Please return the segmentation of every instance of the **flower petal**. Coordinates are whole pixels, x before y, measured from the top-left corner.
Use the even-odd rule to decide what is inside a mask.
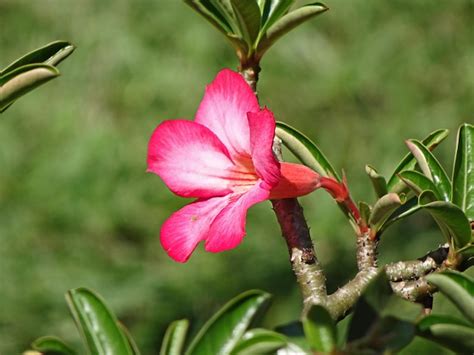
[[[259,176],[272,187],[276,185],[280,179],[280,165],[273,153],[272,147],[275,134],[275,120],[272,112],[266,108],[258,112],[250,112],[247,114],[250,130],[251,156],[256,171]]]
[[[226,178],[226,171],[234,166],[226,148],[213,132],[206,127],[195,122],[183,120],[163,121],[155,130],[150,140],[148,148],[148,170],[160,176],[168,187],[176,194],[185,197],[192,197],[205,198],[225,195],[231,192],[228,186],[229,182]]]
[[[245,227],[247,210],[253,205],[269,198],[269,191],[265,189],[262,182],[259,182],[247,192],[243,194],[233,196],[232,200],[219,214],[214,220],[210,228],[205,245],[205,250],[212,252],[219,252],[234,248],[240,243],[245,235]]]
[[[186,262],[200,241],[206,239],[210,226],[215,218],[229,202],[228,196],[212,198],[207,200],[199,200],[186,206],[174,213],[166,220],[161,229],[160,236],[161,244],[170,257],[179,262]]]
[[[205,94],[196,114],[195,121],[207,127],[217,135],[227,148],[232,156],[234,157],[244,154],[250,154],[250,145],[249,130],[247,118],[247,112],[252,112],[259,111],[259,107],[257,99],[251,88],[245,81],[241,75],[229,69],[225,69],[220,71],[212,83],[207,86]]]

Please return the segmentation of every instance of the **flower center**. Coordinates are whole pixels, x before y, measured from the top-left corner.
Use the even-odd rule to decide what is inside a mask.
[[[247,155],[240,155],[235,161],[235,166],[229,171],[231,175],[227,178],[230,180],[230,187],[234,193],[243,193],[249,190],[258,182],[259,178],[255,170],[251,157]]]

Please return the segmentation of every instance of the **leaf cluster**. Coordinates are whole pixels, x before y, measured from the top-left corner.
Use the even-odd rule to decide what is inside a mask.
[[[55,41],[24,55],[0,71],[0,114],[8,108],[20,97],[47,82],[59,76],[61,72],[55,67],[73,52],[75,48],[71,43],[64,41]]]

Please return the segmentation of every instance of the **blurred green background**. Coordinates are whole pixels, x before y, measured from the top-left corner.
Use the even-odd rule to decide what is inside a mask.
[[[207,254],[200,247],[186,264],[176,264],[162,251],[157,236],[161,225],[170,213],[189,201],[172,196],[157,176],[145,173],[147,142],[155,126],[165,119],[193,117],[206,86],[221,68],[238,66],[233,52],[223,37],[182,2],[174,0],[0,0],[0,64],[1,68],[25,53],[56,39],[70,40],[79,48],[60,67],[62,76],[21,99],[0,117],[0,354],[19,354],[38,336],[55,334],[74,344],[81,343],[62,296],[69,288],[87,286],[102,294],[119,317],[131,330],[144,354],[156,354],[167,322],[181,317],[191,318],[194,330],[229,298],[249,288],[258,288],[274,293],[274,304],[264,323],[269,327],[296,319],[300,310],[299,291],[289,266],[286,248],[268,202],[251,209],[248,218],[246,239],[236,250],[218,254]],[[473,0],[427,1],[328,0],[329,11],[282,38],[263,60],[259,87],[261,103],[272,109],[278,118],[298,127],[318,143],[337,169],[345,169],[355,199],[373,202],[374,196],[363,167],[368,162],[388,176],[406,150],[403,141],[408,138],[421,138],[437,128],[449,128],[452,134],[436,153],[450,172],[457,126],[474,118],[474,4]],[[302,199],[320,258],[325,267],[332,291],[355,273],[354,236],[339,210],[323,192]],[[417,258],[443,241],[430,218],[422,214],[392,228],[381,240],[381,262]],[[417,341],[405,353],[442,353],[428,343]],[[441,302],[438,312],[452,311]]]

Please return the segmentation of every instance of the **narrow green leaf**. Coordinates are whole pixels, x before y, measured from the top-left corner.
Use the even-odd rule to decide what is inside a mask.
[[[255,0],[230,0],[231,4],[235,14],[240,31],[245,41],[246,41],[250,48],[252,48],[259,34],[261,17],[260,10]]]
[[[430,314],[430,315],[423,317],[417,324],[417,331],[422,332],[429,331],[430,326],[437,324],[453,324],[465,326],[469,326],[469,324],[463,320],[449,315]]]
[[[306,136],[294,128],[282,122],[276,122],[276,134],[282,141],[287,148],[305,165],[311,168],[323,176],[333,177],[340,181],[340,179],[334,169],[319,148]]]
[[[435,195],[437,199],[441,199],[440,195],[438,190],[432,181],[428,177],[417,171],[407,170],[397,174],[403,182],[418,196],[424,191],[428,190],[432,191]]]
[[[371,180],[373,187],[378,198],[382,197],[388,193],[386,180],[383,176],[378,173],[376,169],[369,165],[366,165],[365,168],[366,172]]]
[[[449,272],[435,273],[427,276],[427,280],[437,286],[440,291],[453,302],[466,317],[474,324],[474,280],[466,275],[458,272],[450,271]]]
[[[416,165],[416,160],[413,156],[412,153],[408,153],[397,166],[394,172],[388,181],[387,186],[389,191],[398,193],[407,191],[406,189],[406,185],[399,179],[398,174],[403,171],[408,170],[413,170]],[[422,143],[432,151],[449,135],[449,131],[445,129],[441,129],[435,131],[430,134],[424,139],[423,138]]]
[[[474,126],[466,123],[459,128],[457,139],[457,145],[455,157],[455,162],[453,170],[453,179],[452,202],[460,207],[465,213],[469,220],[474,221]]]
[[[279,333],[284,334],[288,339],[290,343],[286,347],[281,349],[282,354],[303,354],[310,353],[309,345],[306,339],[302,323],[301,321],[294,321],[289,323],[278,326],[274,329]]]
[[[299,25],[312,18],[328,10],[326,6],[320,3],[313,3],[305,5],[286,14],[277,21],[266,31],[266,35],[260,42],[257,48],[257,52],[260,57],[281,37]]]
[[[435,342],[459,354],[471,354],[474,347],[474,327],[468,327],[456,324],[434,324],[426,330],[417,334]]]
[[[118,355],[133,355],[132,349],[123,333],[119,327],[117,320],[113,313],[109,310],[102,299],[92,291],[85,288],[77,288],[69,291],[66,295],[66,299],[77,326],[81,332],[89,350],[92,355],[107,355],[111,354]]]
[[[441,197],[445,201],[450,201],[451,193],[451,183],[446,173],[438,161],[425,145],[420,142],[415,140],[406,141],[408,147],[417,161],[418,164],[423,173],[434,183]]]
[[[359,203],[359,210],[361,215],[361,219],[368,225],[368,222],[370,218],[371,214],[371,209],[370,205],[365,202],[361,201]]]
[[[32,344],[33,349],[40,352],[45,355],[74,355],[77,353],[73,350],[60,339],[56,337],[50,336],[45,336],[35,340]]]
[[[337,342],[337,329],[334,322],[329,313],[322,305],[313,305],[306,316],[303,320],[304,331],[307,339],[312,349],[313,350],[323,352],[330,352],[335,349]]]
[[[269,303],[270,295],[264,292],[256,290],[252,290],[243,293],[233,299],[222,308],[206,323],[193,340],[186,353],[187,355],[208,354],[228,354],[236,345],[251,323],[261,312],[265,311]]]
[[[377,231],[381,228],[384,223],[392,214],[398,208],[405,203],[404,197],[401,198],[398,194],[394,193],[388,193],[379,199],[375,204],[372,210],[371,215],[369,220],[369,224],[373,229]]]
[[[185,0],[183,1],[203,17],[217,29],[221,32],[226,35],[233,32],[230,25],[227,21],[221,14],[218,10],[212,3],[208,1],[192,0]]]
[[[267,0],[263,1],[261,26],[260,36],[263,37],[269,27],[270,27],[285,14],[286,14],[291,6],[294,2],[294,0]]]
[[[70,43],[65,41],[55,41],[33,51],[16,60],[0,72],[0,76],[4,75],[11,71],[15,70],[23,66],[31,64],[46,64],[51,66],[55,66],[57,65],[71,54],[76,48]]]
[[[161,350],[160,351],[160,355],[181,355],[183,348],[187,332],[189,326],[189,322],[187,319],[183,319],[172,322],[168,327],[162,342]]]
[[[54,67],[43,64],[33,64],[21,67],[9,72],[0,78],[0,112],[2,112],[8,107],[17,99],[41,85],[54,78],[59,76],[59,71]]]
[[[225,36],[231,43],[238,54],[246,53],[248,50],[246,43],[240,38],[240,34],[237,29],[234,29],[235,25],[232,19],[227,20],[226,18],[214,3],[219,0],[183,0],[188,5],[204,18]]]
[[[140,351],[133,337],[128,329],[120,322],[118,322],[119,327],[122,332],[127,340],[130,347],[133,355],[141,355]]]
[[[427,201],[425,193],[421,193],[419,200],[419,205],[430,213],[438,224],[445,235],[448,239],[448,243],[454,243],[455,248],[459,249],[468,244],[471,238],[471,229],[470,224],[462,210],[457,206],[449,202],[437,201],[431,202]]]
[[[418,204],[418,198],[413,197],[406,202],[401,206],[394,211],[390,216],[383,224],[380,228],[379,233],[382,234],[390,226],[394,223],[411,215],[415,213],[422,208]]]
[[[257,329],[252,329],[246,332],[231,352],[232,355],[244,355],[261,354],[276,353],[277,350],[287,345],[287,339],[283,334],[268,330],[255,328]]]

